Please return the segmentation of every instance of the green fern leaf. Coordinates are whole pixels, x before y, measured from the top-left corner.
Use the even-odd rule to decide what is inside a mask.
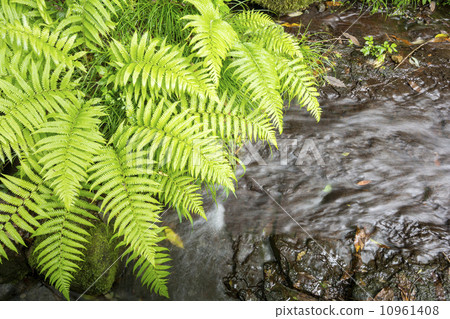
[[[93,102],[89,103],[83,103],[76,101],[72,106],[65,109],[66,113],[54,113],[49,115],[49,119],[54,119],[45,123],[36,133],[48,135],[38,141],[36,145],[38,153],[44,155],[39,162],[44,165],[42,173],[45,180],[50,182],[51,186],[64,204],[67,209],[72,206],[88,176],[86,172],[94,157],[100,150],[103,139],[98,129],[100,118],[103,114],[99,106],[92,105]]]
[[[279,92],[280,84],[276,69],[276,64],[273,55],[261,47],[255,44],[247,42],[247,43],[237,43],[230,55],[235,60],[227,67],[232,73],[232,78],[237,81],[241,81],[247,95],[248,94],[251,100],[260,105],[259,108],[270,117],[274,126],[282,133],[283,105],[283,101]]]
[[[200,124],[195,124],[195,118],[186,110],[180,113],[176,113],[177,102],[172,104],[167,110],[163,111],[166,105],[163,99],[156,107],[151,99],[147,104],[140,103],[137,112],[137,124],[124,129],[130,137],[129,144],[135,146],[137,150],[148,149],[148,157],[157,162],[159,166],[178,171],[187,170],[192,177],[200,178],[204,181],[218,184],[234,192],[234,184],[235,176],[230,164],[227,159],[227,155],[217,139],[209,130],[202,129]]]
[[[67,16],[58,27],[59,31],[65,30],[61,33],[66,36],[80,35],[79,42],[83,43],[89,48],[94,51],[98,50],[97,46],[103,46],[103,39],[111,31],[115,24],[112,20],[112,16],[116,15],[116,9],[111,0],[72,0],[68,2],[68,11]],[[121,5],[121,1],[115,0],[114,3],[119,6]]]
[[[0,26],[0,43],[3,42],[7,45],[14,51],[33,52],[38,59],[44,58],[46,59],[50,58],[56,66],[63,64],[71,68],[76,67],[86,70],[81,62],[77,61],[85,52],[80,51],[73,55],[70,52],[75,46],[76,35],[68,36],[62,36],[60,32],[52,31],[48,28],[35,25],[31,27],[24,18],[23,23],[16,20],[14,23],[7,23]]]
[[[191,15],[185,16],[182,18],[190,21],[186,26],[186,28],[191,28],[194,35],[191,41],[192,50],[196,51],[196,55],[204,59],[204,64],[210,75],[214,83],[217,85],[219,80],[223,61],[234,44],[238,40],[238,36],[230,24],[223,20],[222,20],[218,9],[212,7],[206,12],[204,11],[202,15]]]
[[[316,83],[314,78],[309,70],[301,58],[299,58],[292,60],[280,57],[277,61],[277,68],[281,81],[283,84],[282,91],[287,93],[289,100],[296,98],[298,99],[301,107],[307,106],[307,109],[316,120],[319,121],[321,116],[322,110],[317,99],[318,94],[316,87]]]
[[[119,86],[127,86],[127,91],[134,95],[136,102],[140,96],[152,95],[153,96],[161,92],[171,94],[181,95],[186,93],[193,95],[206,95],[211,98],[216,99],[217,97],[214,86],[209,83],[208,76],[205,70],[200,68],[195,64],[191,66],[191,58],[182,57],[182,51],[177,47],[165,44],[165,42],[158,39],[150,39],[147,33],[143,34],[139,42],[137,33],[135,33],[132,39],[131,44],[128,50],[119,42],[115,40],[111,45],[111,53],[112,63],[118,71],[114,77],[116,88]]]

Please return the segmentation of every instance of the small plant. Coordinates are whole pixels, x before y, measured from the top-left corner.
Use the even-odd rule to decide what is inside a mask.
[[[395,43],[391,43],[391,44],[387,41],[385,41],[382,45],[376,44],[374,44],[374,41],[372,36],[368,36],[363,38],[366,40],[364,47],[360,50],[364,55],[365,56],[372,56],[376,58],[377,61],[380,65],[385,62],[386,52],[390,53],[397,52],[397,48],[396,50],[397,45]]]

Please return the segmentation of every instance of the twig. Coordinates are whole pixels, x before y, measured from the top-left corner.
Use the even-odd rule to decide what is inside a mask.
[[[395,70],[406,60],[416,51],[433,40],[434,39],[431,39],[423,43],[413,50],[393,69]]]

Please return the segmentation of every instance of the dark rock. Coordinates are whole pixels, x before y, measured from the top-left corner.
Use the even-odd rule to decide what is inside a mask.
[[[345,300],[349,293],[350,284],[349,278],[344,280],[340,278],[346,278],[346,270],[350,267],[349,263],[351,259],[351,252],[350,247],[346,246],[340,241],[330,239],[312,240],[304,236],[292,235],[293,236],[282,235],[273,237],[273,249],[276,251],[275,256],[279,255],[280,263],[283,273],[287,276],[287,280],[292,287],[298,290],[325,300]]]
[[[26,258],[20,253],[16,253],[12,251],[7,250],[8,259],[3,259],[0,265],[0,284],[15,282],[21,281],[26,275],[30,273],[30,267],[28,266]]]

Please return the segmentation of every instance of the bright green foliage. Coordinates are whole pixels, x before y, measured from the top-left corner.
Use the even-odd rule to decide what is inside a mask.
[[[189,14],[179,21],[191,35],[189,39],[177,40],[171,33],[169,40],[155,36],[155,29],[140,21],[122,38],[114,25],[132,21],[122,16],[144,6],[140,1],[98,0],[90,1],[76,0],[59,2],[56,6],[40,0],[0,0],[0,164],[17,162],[17,174],[0,178],[4,192],[0,192],[0,261],[7,257],[6,248],[17,252],[17,245],[26,245],[23,235],[29,233],[34,241],[33,255],[39,271],[68,299],[71,284],[90,240],[89,227],[104,220],[113,227],[115,240],[142,283],[157,293],[167,297],[168,253],[160,244],[166,238],[161,214],[173,206],[180,217],[193,221],[194,214],[206,219],[201,190],[208,189],[214,197],[220,186],[227,194],[236,190],[234,147],[249,141],[263,140],[276,147],[276,131],[282,132],[284,100],[296,99],[319,121],[320,115],[315,81],[303,59],[303,52],[296,38],[287,34],[265,14],[253,11],[234,13],[220,0],[188,0]],[[145,6],[162,6],[161,1],[148,1]]]

